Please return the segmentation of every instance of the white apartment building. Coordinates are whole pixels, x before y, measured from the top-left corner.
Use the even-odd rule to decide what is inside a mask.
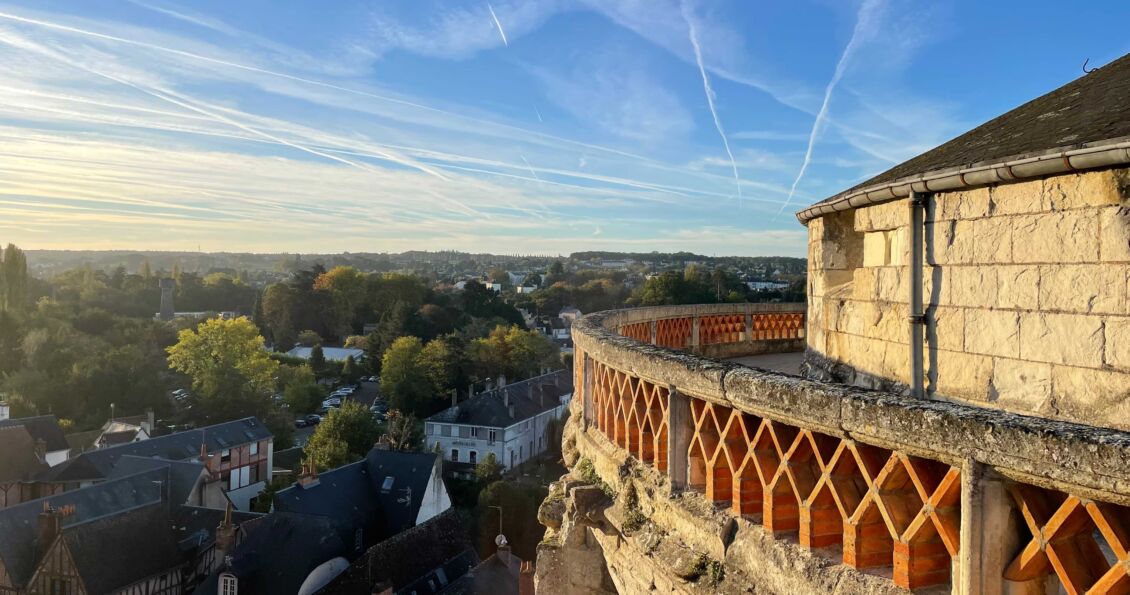
[[[546,451],[550,444],[549,422],[565,417],[573,390],[571,372],[560,370],[479,394],[426,419],[425,434],[426,447],[430,450],[438,446],[445,460],[453,463],[476,464],[492,451],[505,469],[510,469]]]

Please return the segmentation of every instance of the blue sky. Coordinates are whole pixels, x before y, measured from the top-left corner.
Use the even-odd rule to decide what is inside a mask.
[[[32,248],[101,248],[278,252],[395,251],[418,249],[554,254],[582,250],[687,250],[710,254],[804,256],[805,233],[792,213],[1079,76],[1084,58],[1099,66],[1129,51],[1130,2],[976,2],[692,0],[545,0],[332,2],[79,0],[0,3],[0,240]]]

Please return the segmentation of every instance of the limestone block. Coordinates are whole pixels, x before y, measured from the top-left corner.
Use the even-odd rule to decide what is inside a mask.
[[[869,327],[874,323],[874,311],[877,305],[875,302],[867,301],[847,300],[841,309],[836,330],[858,336],[866,336]]]
[[[927,216],[928,220],[939,220],[970,219],[987,216],[990,212],[991,201],[989,188],[979,188],[965,191],[939,193],[935,195],[933,208],[928,210]]]
[[[1043,210],[1043,184],[1041,180],[1030,180],[1028,181],[1003,184],[993,187],[991,191],[994,215],[1009,215],[1039,213]]]
[[[965,308],[937,307],[930,311],[925,334],[927,349],[939,349],[953,351],[964,351],[965,323]]]
[[[901,200],[857,209],[854,224],[855,231],[867,232],[891,230],[908,224],[908,208],[906,202]]]
[[[1016,311],[1002,310],[968,309],[965,313],[964,347],[966,352],[1014,358],[1019,356],[1019,315]]]
[[[952,220],[935,223],[929,223],[925,225],[925,259],[928,264],[966,264],[974,261],[974,245],[973,222],[969,221]]]
[[[1130,262],[1130,208],[1124,207],[1101,208],[1100,215],[1100,257],[1103,262]]]
[[[1052,391],[1052,364],[1037,363],[1014,359],[996,358],[994,361],[990,400],[994,401],[1000,406],[1011,411],[1039,413],[1051,397]]]
[[[997,307],[1030,310],[1037,309],[1039,301],[1039,267],[1035,265],[997,266]]]
[[[1097,262],[1099,253],[1099,216],[1097,210],[1086,209],[1070,211],[1013,217],[1013,260],[1017,263],[1052,263]]]
[[[949,283],[943,282],[946,275],[947,269],[942,267],[932,266],[925,266],[923,273],[923,300],[926,305],[938,305],[950,303],[949,291]]]
[[[905,341],[900,343],[890,342],[884,342],[884,359],[882,372],[882,376],[905,384],[909,384],[910,372],[909,348]]]
[[[816,243],[814,247],[813,260],[813,267],[819,269],[847,269],[848,255],[843,245],[839,242],[827,240],[823,240]]]
[[[1042,207],[1046,211],[1071,209],[1085,207],[1118,205],[1123,198],[1119,177],[1123,174],[1118,170],[1107,170],[1073,174],[1067,174],[1050,177],[1043,181],[1044,186]]]
[[[1125,430],[1130,429],[1130,374],[1118,372],[1061,366],[1054,366],[1052,373],[1054,412],[1057,416],[1086,424],[1097,425]]]
[[[1130,318],[1122,317],[1107,318],[1104,325],[1105,339],[1105,356],[1104,363],[1111,367],[1130,370]]]
[[[886,346],[885,342],[860,336],[852,336],[849,340],[851,354],[844,360],[860,371],[874,375],[882,376],[885,370]]]
[[[988,389],[993,367],[992,358],[988,356],[940,350],[928,352],[926,366],[930,390],[939,395],[984,403],[988,398]]]
[[[860,267],[852,271],[853,277],[852,297],[861,300],[873,300],[877,298],[876,281],[876,268]]]
[[[887,233],[882,231],[871,232],[865,233],[863,239],[863,267],[880,267],[888,264],[890,256],[890,247],[888,242]]]
[[[1073,314],[1058,314],[1034,312],[1021,314],[1020,323],[1020,357],[1024,360],[1098,368],[1103,363],[1103,332],[1102,317]]]
[[[874,338],[890,342],[905,344],[908,340],[909,330],[907,321],[909,312],[907,304],[893,303],[876,304],[872,314],[873,324],[868,331],[868,336]]]
[[[1040,310],[1085,313],[1121,314],[1126,313],[1126,290],[1128,266],[1114,265],[1084,264],[1086,265],[1050,265],[1040,266],[1039,299]]]
[[[1011,219],[1007,217],[988,217],[972,221],[973,241],[973,262],[990,263],[1010,263],[1012,259],[1012,228]]]
[[[889,264],[897,266],[906,266],[909,261],[910,245],[909,232],[906,226],[887,232],[889,247]]]
[[[876,269],[876,292],[877,300],[906,303],[908,299],[909,285],[908,275],[905,267],[898,267],[889,266]]]
[[[841,312],[844,302],[841,300],[830,298],[823,298],[818,302],[818,306],[823,312],[823,327],[829,331],[836,331],[838,328]]]
[[[941,272],[941,283],[948,285],[948,305],[962,306],[980,308],[990,308],[998,302],[997,291],[998,287],[997,276],[997,266],[978,266],[944,267]]]
[[[829,295],[852,282],[853,272],[849,270],[832,269],[826,270],[814,269],[810,271],[813,296],[822,296]]]

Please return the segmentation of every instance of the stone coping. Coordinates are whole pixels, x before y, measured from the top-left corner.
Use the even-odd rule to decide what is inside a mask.
[[[698,314],[732,312],[713,305],[647,308],[601,312],[582,317],[573,324],[573,340],[579,351],[603,364],[691,396],[785,423],[956,465],[979,461],[1018,481],[1112,503],[1130,505],[1130,432],[1046,419],[944,401],[922,400],[892,393],[815,381],[778,372],[757,369],[641,342],[622,336],[615,329],[625,323]],[[743,304],[721,304],[735,309]]]

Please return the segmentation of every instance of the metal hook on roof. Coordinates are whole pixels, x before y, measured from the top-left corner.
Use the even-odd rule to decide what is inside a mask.
[[[1084,63],[1082,67],[1082,69],[1085,74],[1089,74],[1099,69],[1099,67],[1088,69],[1087,66],[1089,62],[1089,58],[1087,58]]]

